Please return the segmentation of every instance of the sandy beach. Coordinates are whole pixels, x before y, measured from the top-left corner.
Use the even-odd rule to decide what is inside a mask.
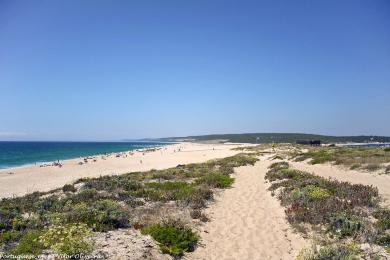
[[[126,153],[118,153],[119,157],[115,154],[108,156],[95,156],[86,163],[79,165],[83,158],[74,159],[61,161],[62,167],[54,166],[41,167],[38,165],[6,169],[0,170],[0,197],[18,196],[37,191],[48,191],[53,189],[62,187],[64,184],[71,183],[82,177],[96,177],[106,175],[122,174],[127,172],[144,171],[152,169],[161,169],[174,167],[180,164],[203,162],[211,159],[227,157],[239,153],[230,149],[240,146],[239,144],[208,144],[186,143],[180,143],[165,146],[159,150],[147,152],[139,151],[132,151],[133,155]]]
[[[270,185],[264,178],[270,164],[276,161],[272,159],[276,152],[260,157],[254,166],[244,166],[236,168],[232,176],[235,180],[233,186],[227,189],[216,192],[214,201],[204,210],[210,221],[196,226],[197,231],[201,238],[198,247],[194,252],[185,254],[184,259],[204,260],[209,259],[294,259],[302,249],[310,246],[313,241],[292,228],[286,218],[285,208],[281,206],[279,201],[268,189]],[[129,152],[109,155],[104,158],[97,156],[89,159],[87,163],[79,165],[82,159],[66,160],[62,162],[63,167],[49,166],[45,167],[33,166],[2,170],[0,172],[0,197],[20,195],[35,191],[46,191],[61,187],[82,177],[93,177],[154,169],[162,169],[184,164],[202,162],[212,159],[230,156],[241,152],[232,149],[242,144],[215,144],[181,143],[166,146],[154,151],[134,151],[131,156]],[[353,183],[369,184],[378,187],[380,195],[386,200],[384,205],[389,205],[390,198],[389,175],[376,175],[364,172],[347,170],[327,164],[321,165],[311,165],[306,162],[290,162],[292,167],[319,175]],[[126,241],[130,237],[136,241],[143,241],[141,234],[136,235],[122,236]],[[128,247],[136,253],[145,246],[137,247],[133,245]],[[165,259],[154,246],[154,251],[161,259]]]

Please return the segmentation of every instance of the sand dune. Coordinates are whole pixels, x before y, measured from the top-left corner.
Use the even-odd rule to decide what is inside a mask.
[[[200,245],[195,252],[187,255],[186,259],[246,259],[250,260],[259,259],[294,259],[300,249],[308,244],[301,236],[293,232],[286,220],[284,210],[276,198],[272,197],[264,178],[267,168],[271,162],[263,159],[254,166],[239,167],[234,175],[235,181],[233,187],[223,192],[216,198],[216,202],[209,207],[206,212],[211,217],[211,221],[200,228],[200,232],[202,240]]]

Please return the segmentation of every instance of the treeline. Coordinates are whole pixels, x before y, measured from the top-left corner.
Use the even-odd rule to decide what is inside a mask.
[[[331,136],[310,134],[292,133],[247,133],[243,134],[219,134],[209,135],[195,136],[179,137],[161,138],[157,140],[162,141],[204,141],[219,140],[228,142],[243,143],[294,143],[298,140],[320,140],[324,143],[335,143],[354,142],[358,143],[373,142],[390,142],[390,137],[382,136]]]

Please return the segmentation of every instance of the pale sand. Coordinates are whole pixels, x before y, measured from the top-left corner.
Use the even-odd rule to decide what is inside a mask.
[[[298,234],[294,232],[286,220],[284,210],[277,198],[271,196],[271,192],[266,190],[269,186],[265,181],[265,175],[271,162],[262,157],[260,161],[253,166],[248,166],[236,168],[234,176],[235,182],[232,188],[223,191],[216,197],[216,201],[205,211],[211,217],[211,221],[200,228],[201,240],[201,244],[194,252],[187,255],[185,259],[216,259],[220,260],[227,259],[246,259],[251,260],[260,259],[293,259],[303,247],[310,245],[309,241],[306,241]]]
[[[32,166],[0,170],[0,197],[18,196],[37,191],[48,191],[53,189],[62,187],[64,184],[71,183],[82,177],[97,177],[103,175],[121,174],[129,172],[140,171],[144,171],[152,169],[161,169],[174,167],[180,164],[203,162],[211,159],[220,158],[231,156],[240,152],[231,150],[231,149],[240,145],[236,144],[208,144],[182,143],[167,146],[161,150],[147,153],[137,152],[133,155],[126,158],[121,157],[117,158],[113,155],[103,160],[100,156],[96,156],[97,161],[88,163],[83,165],[77,165],[82,159],[76,159],[61,161],[63,168],[52,166],[46,167]],[[177,152],[180,146],[182,151]]]
[[[379,194],[384,200],[382,202],[384,206],[390,207],[390,175],[383,174],[381,175],[378,174],[360,171],[343,169],[338,166],[327,164],[320,164],[312,165],[305,162],[289,162],[292,166],[294,168],[316,174],[323,177],[336,179],[340,181],[345,181],[349,182],[353,184],[358,184],[371,185],[378,188]]]

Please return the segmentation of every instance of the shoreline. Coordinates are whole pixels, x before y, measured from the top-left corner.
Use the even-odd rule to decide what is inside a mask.
[[[85,158],[91,157],[106,156],[110,156],[123,153],[127,153],[136,151],[140,151],[157,148],[163,147],[175,144],[179,144],[177,143],[166,143],[163,145],[159,145],[146,147],[142,148],[138,148],[131,150],[126,150],[115,152],[104,153],[90,154],[85,156],[81,156],[63,159],[59,159],[54,161],[37,161],[33,163],[29,163],[21,165],[8,167],[0,167],[0,174],[4,171],[22,168],[35,166],[39,166],[47,164],[52,164],[56,162],[56,161],[63,162],[71,160],[82,160]]]
[[[60,188],[64,185],[71,183],[81,178],[96,177],[107,175],[115,175],[138,171],[145,171],[153,169],[161,169],[174,167],[180,164],[194,163],[206,161],[212,159],[227,157],[239,153],[239,151],[230,150],[243,144],[210,144],[188,143],[178,143],[163,146],[158,149],[146,148],[111,154],[107,156],[92,156],[61,161],[61,167],[50,165],[43,167],[37,165],[0,169],[0,198],[18,196],[23,195],[37,191],[41,191],[45,192],[53,189]],[[149,149],[153,149],[153,151],[144,152]]]

